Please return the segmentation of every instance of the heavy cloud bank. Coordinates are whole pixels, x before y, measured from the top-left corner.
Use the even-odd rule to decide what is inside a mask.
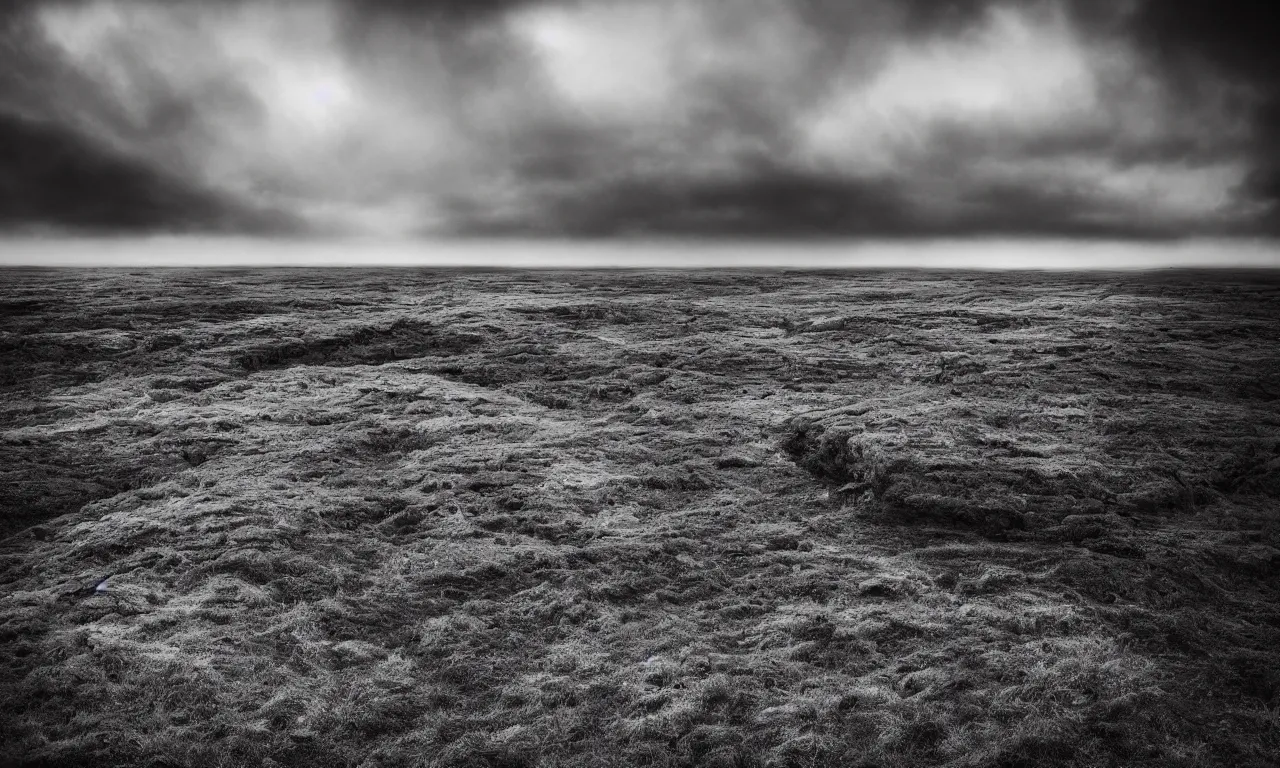
[[[629,0],[518,2],[162,2],[158,0],[29,0],[4,11],[0,50],[0,220],[6,227],[385,235],[870,235],[1031,234],[1113,236],[1275,234],[1280,101],[1268,72],[1279,70],[1265,18],[1242,2],[890,2],[886,0]]]

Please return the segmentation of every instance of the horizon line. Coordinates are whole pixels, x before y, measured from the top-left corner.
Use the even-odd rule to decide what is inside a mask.
[[[705,269],[828,269],[841,270],[896,269],[1001,271],[1150,271],[1174,269],[1280,269],[1280,241],[1266,238],[1192,238],[1165,241],[1085,240],[1015,237],[789,241],[660,238],[625,240],[525,239],[513,238],[429,240],[258,238],[244,236],[155,236],[133,237],[13,237],[0,240],[0,268],[449,268],[546,270]]]

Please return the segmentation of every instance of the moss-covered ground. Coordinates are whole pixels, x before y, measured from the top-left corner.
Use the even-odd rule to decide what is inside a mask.
[[[784,272],[82,271],[7,270],[0,281],[0,762],[22,766],[268,766],[1272,766],[1280,746],[1280,278],[1262,274],[788,273]]]

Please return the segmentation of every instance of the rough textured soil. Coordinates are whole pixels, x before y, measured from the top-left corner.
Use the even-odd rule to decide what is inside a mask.
[[[0,278],[0,762],[32,765],[563,766],[610,765],[787,766],[1274,765],[1280,741],[1280,277],[1260,274],[1060,275],[942,274],[37,271],[9,271]]]

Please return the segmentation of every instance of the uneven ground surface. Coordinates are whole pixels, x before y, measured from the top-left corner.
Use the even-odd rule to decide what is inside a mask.
[[[0,762],[35,765],[559,766],[616,765],[785,766],[1276,765],[1280,732],[1280,278],[1257,274],[1138,275],[671,273],[5,271],[0,284]]]

